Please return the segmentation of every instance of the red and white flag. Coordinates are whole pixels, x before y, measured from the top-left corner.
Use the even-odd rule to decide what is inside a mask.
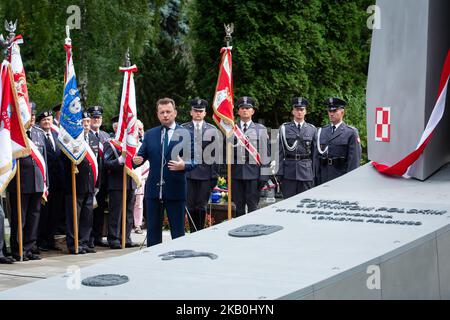
[[[28,94],[26,77],[25,72],[22,61],[19,44],[23,44],[23,39],[21,35],[17,35],[14,39],[9,49],[9,60],[11,64],[12,71],[15,87],[17,94],[17,99],[23,126],[27,129],[30,125],[31,115],[31,107]]]
[[[2,193],[6,188],[8,184],[15,174],[15,162],[12,155],[11,134],[11,112],[12,114],[11,105],[2,103],[3,92],[3,76],[7,71],[7,64],[3,63],[1,66],[0,89],[0,144],[2,151],[0,154],[0,193]]]
[[[431,138],[435,129],[444,115],[450,72],[450,50],[448,50],[443,70],[441,76],[438,93],[438,98],[425,129],[417,146],[416,149],[392,166],[387,165],[376,162],[372,162],[372,164],[379,172],[390,175],[404,176],[406,178],[413,176],[416,170],[414,165],[422,154],[427,144]]]
[[[238,143],[245,147],[251,156],[255,159],[258,164],[261,164],[261,158],[256,148],[252,144],[248,138],[234,122],[233,105],[233,91],[232,68],[232,57],[231,53],[232,47],[223,47],[220,52],[222,55],[221,62],[219,68],[219,73],[213,103],[214,114],[213,115],[213,119],[222,131],[229,137],[234,134],[237,139]]]
[[[10,117],[10,133],[12,152],[13,159],[29,156],[31,152],[29,144],[29,139],[27,138],[20,114],[17,101],[10,63],[5,60],[2,64],[1,72],[2,84],[2,110],[8,110]]]
[[[133,169],[133,164],[132,160],[136,153],[139,141],[137,127],[136,123],[137,119],[135,89],[133,73],[137,71],[137,68],[134,64],[133,66],[120,68],[120,71],[124,73],[124,77],[121,100],[118,127],[115,137],[111,142],[119,152],[121,152],[125,159],[125,169],[128,175],[132,177],[139,186],[140,184],[140,177]]]

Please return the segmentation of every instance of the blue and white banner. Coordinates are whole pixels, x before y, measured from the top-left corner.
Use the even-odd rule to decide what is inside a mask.
[[[86,146],[84,142],[84,138],[82,122],[82,107],[80,101],[79,93],[77,85],[76,76],[72,56],[72,47],[70,38],[66,38],[66,42],[64,47],[66,51],[66,65],[65,82],[63,102],[61,108],[60,129],[58,137],[58,140],[63,152],[76,164],[78,164],[83,160],[86,153]]]

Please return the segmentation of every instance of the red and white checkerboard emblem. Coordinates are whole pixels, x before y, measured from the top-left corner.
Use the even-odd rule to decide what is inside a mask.
[[[376,107],[375,130],[375,141],[385,142],[389,142],[390,140],[391,123],[390,120],[390,108],[388,107]]]

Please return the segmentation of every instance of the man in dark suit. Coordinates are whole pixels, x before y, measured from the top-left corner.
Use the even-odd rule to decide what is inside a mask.
[[[191,160],[193,149],[193,142],[188,131],[175,122],[177,112],[175,102],[169,98],[159,99],[156,106],[158,118],[161,125],[146,131],[142,145],[132,162],[139,167],[146,159],[150,164],[150,172],[146,184],[145,198],[147,202],[147,246],[152,246],[162,242],[162,229],[164,209],[167,211],[172,239],[185,235],[184,224],[184,217],[186,197],[186,172],[193,170],[196,166]]]
[[[246,214],[246,209],[251,212],[257,209],[260,197],[260,190],[268,180],[269,175],[261,170],[264,167],[268,167],[267,158],[265,152],[262,153],[262,165],[259,165],[242,145],[235,142],[234,155],[234,161],[231,167],[232,187],[232,199],[236,206],[236,217]],[[256,105],[254,99],[250,97],[244,96],[237,101],[238,112],[240,119],[238,126],[247,137],[252,145],[259,151],[263,150],[262,146],[264,142],[268,148],[268,138],[267,129],[264,125],[252,122],[252,117],[255,112]]]
[[[344,100],[337,98],[329,98],[324,102],[327,107],[330,124],[319,129],[317,136],[317,150],[317,183],[321,184],[336,178],[360,166],[361,154],[360,138],[357,129],[349,126],[343,122],[346,104]]]
[[[102,122],[103,108],[100,106],[93,106],[87,110],[91,118],[90,121],[90,125],[91,131],[99,141],[99,157],[100,159],[99,164],[102,176],[101,183],[99,186],[99,190],[96,196],[97,205],[93,213],[94,217],[91,237],[90,238],[89,245],[92,249],[96,245],[104,247],[109,245],[103,241],[103,228],[105,211],[108,205],[107,200],[107,183],[108,178],[105,172],[105,166],[103,165],[104,157],[104,146],[107,145],[110,138],[109,134],[102,130],[101,131]]]
[[[108,176],[107,187],[109,202],[108,233],[107,238],[108,243],[111,249],[121,249],[122,229],[123,182],[123,174],[125,159],[111,143],[107,142],[104,146],[104,158],[105,174]],[[125,223],[126,227],[125,236],[126,241],[125,246],[128,248],[138,245],[133,244],[130,236],[134,221],[134,206],[136,197],[135,192],[137,186],[134,180],[127,174],[126,183],[127,190],[126,195],[126,219]]]
[[[286,199],[313,187],[314,179],[314,164],[313,166],[314,155],[317,151],[315,146],[317,129],[314,125],[310,124],[305,121],[306,109],[308,105],[308,101],[304,98],[300,97],[294,97],[292,101],[293,108],[292,113],[294,117],[293,121],[282,124],[279,131],[279,169],[277,174],[280,178],[283,198]]]
[[[32,156],[28,156],[20,159],[20,175],[22,222],[23,232],[23,261],[32,260],[41,260],[40,256],[32,252],[37,240],[42,196],[44,191],[44,177]],[[16,175],[7,188],[11,206],[11,251],[14,259],[19,260],[19,247],[17,235],[18,222],[17,215],[17,202]],[[45,135],[43,130],[33,124],[27,131],[27,135],[36,146],[44,159],[44,164],[46,167],[46,148]]]
[[[76,175],[76,203],[78,227],[78,252],[75,252],[75,244],[73,224],[72,193],[72,163],[70,159],[64,155],[61,156],[64,158],[64,171],[66,175],[65,201],[66,213],[66,242],[69,253],[74,254],[96,253],[93,248],[89,247],[89,242],[92,229],[93,219],[93,207],[94,195],[100,183],[100,174],[95,184],[95,170],[99,170],[86,157],[76,166],[78,171]],[[90,118],[88,112],[83,112],[83,119],[84,137],[88,145],[93,151],[98,149],[98,140],[90,130],[89,126]]]
[[[199,98],[190,101],[192,121],[181,125],[188,130],[194,142],[194,158],[197,165],[195,169],[186,174],[187,180],[187,207],[192,219],[188,219],[191,233],[204,228],[205,220],[207,209],[207,205],[212,189],[216,186],[218,177],[218,165],[215,161],[213,153],[209,159],[205,159],[210,155],[203,155],[205,148],[219,138],[218,129],[214,126],[204,121],[206,114],[207,101]]]
[[[53,120],[52,111],[43,111],[38,115],[37,120],[41,129],[44,131],[45,136],[46,154],[49,180],[48,181],[49,190],[48,201],[42,206],[40,215],[39,226],[39,233],[37,242],[39,250],[45,251],[50,250],[59,250],[55,246],[54,235],[55,237],[58,222],[64,220],[59,216],[64,216],[64,196],[63,189],[65,184],[64,175],[64,167],[61,155],[60,147],[57,143],[59,135],[51,130]]]

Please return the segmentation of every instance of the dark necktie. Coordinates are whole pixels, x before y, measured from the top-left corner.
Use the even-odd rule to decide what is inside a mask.
[[[99,133],[97,132],[95,132],[95,136],[99,139]]]
[[[244,123],[243,130],[244,133],[246,133],[247,129],[247,123]]]
[[[46,133],[46,136],[54,152],[55,148],[52,141],[50,137],[50,133]]]
[[[333,125],[332,128],[332,133],[333,135],[336,129],[336,126]]]
[[[165,126],[162,127],[165,129],[165,130],[163,142],[164,146],[163,144],[165,151],[168,146],[169,142],[169,135],[168,135],[170,128],[169,128]]]
[[[297,124],[297,127],[300,132],[301,130],[301,124]]]

